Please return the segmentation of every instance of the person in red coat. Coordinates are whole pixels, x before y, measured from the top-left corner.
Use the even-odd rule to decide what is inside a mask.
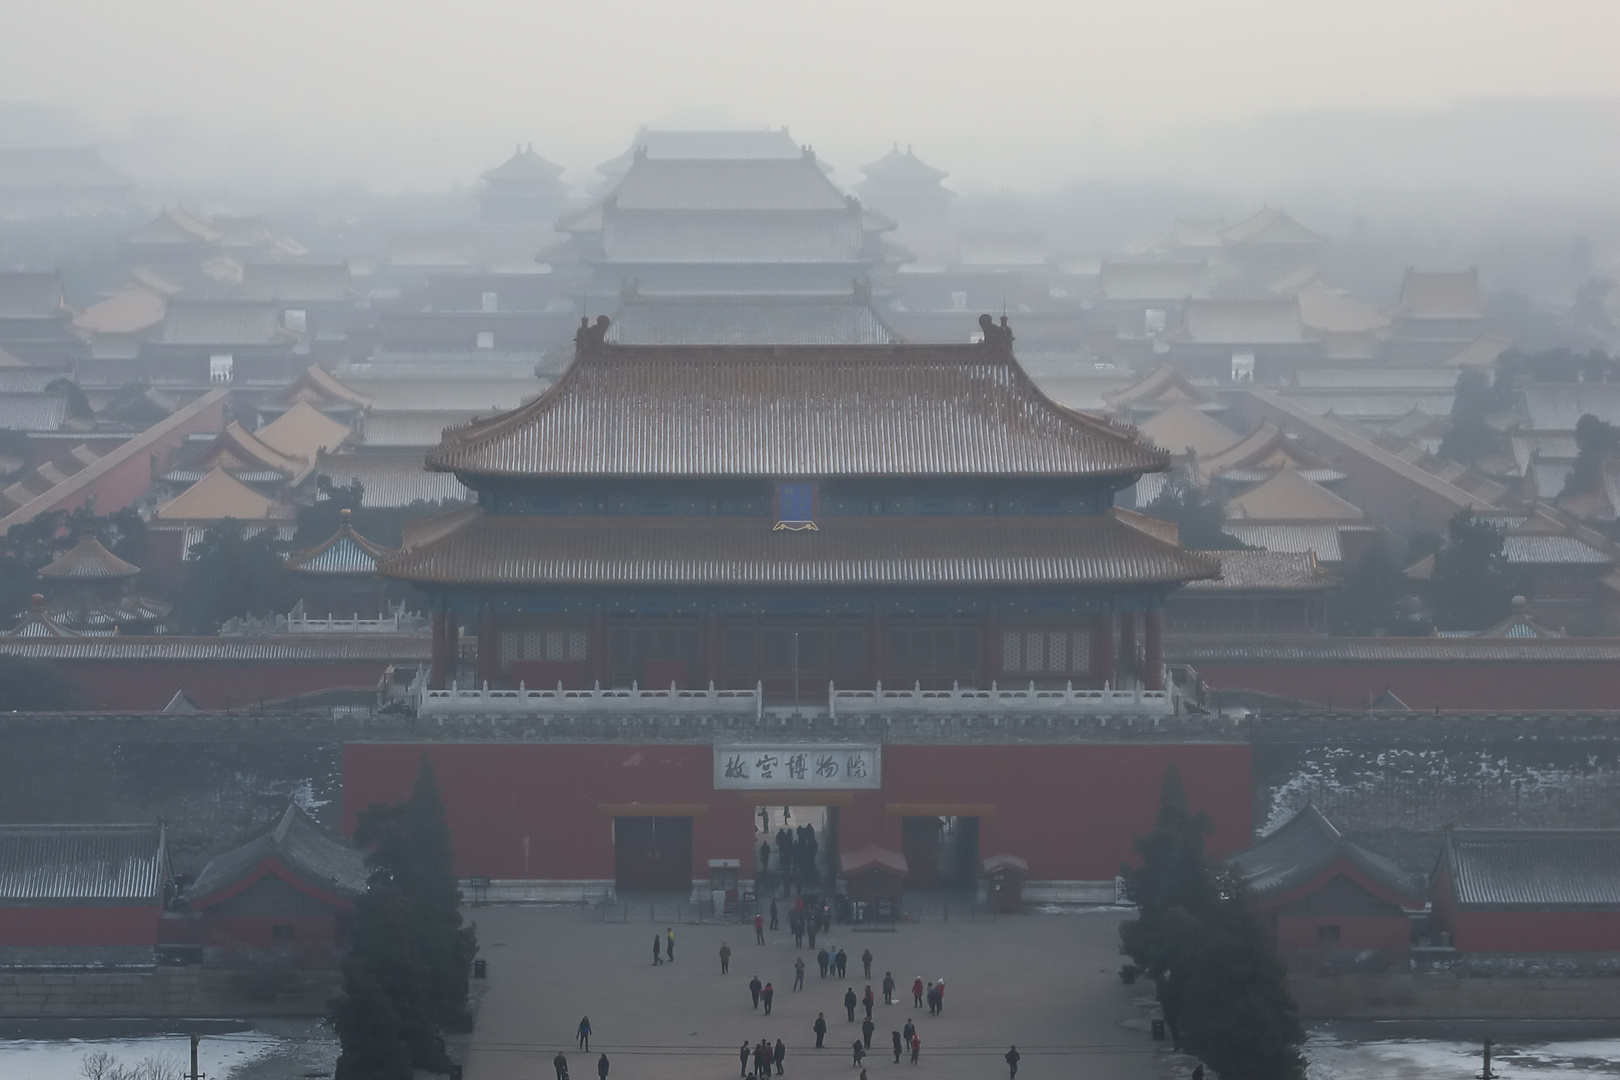
[[[762,914],[756,913],[754,920],[754,926],[756,933],[756,943],[762,945],[765,943],[764,932],[764,918]]]
[[[923,1004],[924,984],[921,977],[917,977],[914,981],[912,988],[912,992],[914,1000],[914,1008],[920,1008]]]

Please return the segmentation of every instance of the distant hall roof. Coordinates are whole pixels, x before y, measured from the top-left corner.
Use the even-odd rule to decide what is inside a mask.
[[[117,825],[0,825],[0,905],[15,906],[97,903],[160,903],[169,868],[162,824]]]
[[[592,345],[582,348],[566,374],[538,399],[512,412],[450,430],[428,458],[428,467],[463,474],[553,476],[715,475],[756,476],[910,474],[1108,475],[1158,471],[1169,464],[1165,454],[1140,442],[1131,431],[1067,409],[1046,397],[1020,368],[1008,347],[985,344],[818,347],[651,347]]]
[[[1280,208],[1266,208],[1220,233],[1222,240],[1227,244],[1251,247],[1264,247],[1315,248],[1326,242],[1324,237],[1299,223]]]
[[[1196,592],[1266,591],[1316,591],[1336,587],[1339,583],[1338,578],[1321,567],[1312,552],[1262,551],[1231,550],[1207,553],[1219,561],[1222,572],[1221,578],[1199,580],[1187,583],[1188,590]]]
[[[896,143],[883,157],[863,167],[863,171],[867,177],[875,179],[905,181],[941,181],[950,174],[926,164],[917,157],[909,146],[903,152]]]
[[[501,164],[483,173],[481,178],[486,181],[533,180],[553,181],[561,177],[565,170],[536,153],[531,145],[519,146],[511,157]]]
[[[1184,330],[1180,337],[1190,343],[1232,345],[1296,344],[1305,340],[1298,302],[1292,297],[1272,299],[1194,299],[1187,302],[1184,311]]]
[[[709,297],[686,299],[637,299],[624,303],[609,328],[608,341],[614,344],[647,345],[723,345],[740,346],[799,345],[889,345],[900,340],[870,303],[841,299],[769,297],[751,298]]]
[[[1484,309],[1477,270],[1447,271],[1418,271],[1408,267],[1394,313],[1407,318],[1458,319],[1483,319]]]
[[[812,155],[786,159],[661,159],[648,156],[637,159],[609,197],[620,210],[842,210],[850,205],[847,199],[826,176]]]
[[[1210,295],[1212,284],[1207,261],[1140,261],[1104,259],[1101,265],[1099,283],[1101,294],[1104,300],[1175,303],[1190,298],[1204,298]]]
[[[350,523],[348,510],[344,510],[341,524],[337,532],[323,542],[312,547],[289,554],[286,561],[288,568],[301,573],[325,575],[373,575],[381,561],[396,554],[396,550],[370,541],[355,531]]]
[[[165,318],[161,338],[166,344],[211,346],[276,344],[292,340],[281,326],[280,315],[275,304],[267,301],[190,301],[170,300]]]
[[[0,318],[50,318],[66,313],[61,276],[55,272],[0,271]]]

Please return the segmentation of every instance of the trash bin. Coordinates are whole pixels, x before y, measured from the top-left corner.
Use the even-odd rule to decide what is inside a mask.
[[[486,977],[487,973],[487,967],[486,960],[482,958],[476,958],[473,963],[473,974],[474,978],[482,979]]]
[[[1166,1035],[1165,1020],[1156,1018],[1151,1021],[1151,1036],[1153,1040],[1161,1041],[1165,1039]]]

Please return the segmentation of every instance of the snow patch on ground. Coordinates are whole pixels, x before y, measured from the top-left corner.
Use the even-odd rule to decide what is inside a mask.
[[[1353,1041],[1319,1033],[1311,1035],[1305,1047],[1309,1080],[1429,1080],[1441,1077],[1468,1080],[1480,1073],[1481,1042],[1408,1039]],[[1537,1073],[1580,1073],[1597,1077],[1620,1076],[1620,1039],[1572,1040],[1497,1046],[1493,1056],[1493,1071],[1508,1080]]]
[[[94,1051],[105,1050],[128,1069],[150,1058],[171,1062],[182,1074],[189,1071],[189,1038],[184,1035],[165,1035],[146,1038],[113,1040],[0,1040],[0,1076],[8,1080],[83,1080],[82,1064]],[[252,1032],[204,1037],[199,1048],[200,1069],[211,1080],[230,1080],[240,1070],[276,1050],[278,1039]]]

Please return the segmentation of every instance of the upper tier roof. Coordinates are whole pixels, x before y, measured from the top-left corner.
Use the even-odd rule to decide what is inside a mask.
[[[485,476],[708,476],[995,475],[1100,476],[1167,469],[1168,455],[1140,441],[1133,431],[1065,408],[1044,395],[1022,370],[1008,345],[762,346],[629,346],[587,343],[562,378],[536,400],[509,413],[451,429],[426,461],[430,469]]]
[[[638,157],[610,197],[621,210],[845,210],[849,201],[826,176],[811,154],[789,159],[696,160]]]
[[[1423,885],[1388,859],[1348,841],[1315,807],[1308,805],[1283,824],[1256,842],[1254,846],[1231,857],[1228,861],[1255,897],[1262,899],[1280,898],[1320,878],[1328,869],[1340,864],[1348,864],[1386,899],[1410,908],[1422,907]]]

